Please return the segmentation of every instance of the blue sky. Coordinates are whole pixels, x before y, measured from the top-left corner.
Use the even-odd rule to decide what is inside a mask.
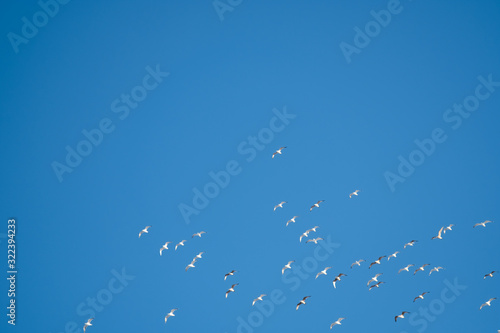
[[[90,3],[43,0],[7,4],[0,15],[3,34],[1,102],[1,249],[7,253],[7,219],[16,218],[16,326],[7,323],[8,281],[2,278],[2,331],[80,332],[88,317],[96,317],[87,333],[148,331],[223,332],[328,331],[330,324],[340,317],[347,318],[333,331],[434,332],[496,332],[500,327],[500,302],[479,310],[479,306],[491,297],[500,297],[499,276],[483,279],[483,275],[499,268],[498,226],[500,67],[500,4],[496,1],[467,2],[410,0],[357,2],[333,1],[259,3],[242,0],[192,3],[159,1]],[[317,244],[298,242],[301,233],[316,225],[320,228],[309,236],[325,238]],[[381,288],[368,291],[366,282],[377,273],[383,273]],[[396,272],[407,264],[431,264],[422,272]],[[370,261],[397,251],[397,257],[368,269]],[[187,239],[184,247],[157,252],[166,241],[175,243]],[[431,240],[442,226],[455,225],[441,240]],[[193,269],[183,270],[199,252],[205,252]],[[165,325],[164,317],[172,308],[180,308]],[[232,283],[240,283],[227,299],[223,296]],[[282,266],[294,259],[293,269],[281,274]],[[347,274],[333,289],[332,280],[339,273]],[[395,323],[393,318],[404,310],[412,313]],[[252,300],[264,292],[264,301],[252,307]],[[314,277],[324,267],[331,266],[327,276]],[[310,295],[306,305],[294,310],[299,300]],[[272,152],[284,145],[283,154],[271,159]],[[484,228],[472,226],[485,220],[495,221]],[[348,268],[357,259],[368,260],[359,267]],[[286,220],[298,214],[297,222],[285,227]],[[138,232],[150,224],[149,233],[138,238]],[[310,212],[309,207],[318,200],[326,201]],[[404,243],[418,239],[416,246],[403,248]],[[201,238],[191,238],[193,232],[207,231]],[[431,293],[413,303],[413,299],[424,291]],[[234,269],[238,272],[224,281],[224,274]],[[439,272],[427,274],[435,266],[445,267]],[[360,189],[359,196],[348,199],[353,190]],[[6,253],[1,265],[7,277]],[[273,209],[280,201],[287,201],[283,208]]]

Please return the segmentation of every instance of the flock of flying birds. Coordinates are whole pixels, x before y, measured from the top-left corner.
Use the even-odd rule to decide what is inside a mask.
[[[367,286],[370,292],[374,288],[378,288],[386,282],[378,280],[384,273],[377,273],[367,282]],[[369,264],[369,270],[375,265],[381,265],[383,259],[387,257],[387,262],[392,258],[396,258],[399,250],[388,256],[381,256]],[[431,238],[431,240],[437,239],[442,240],[445,233],[452,230],[453,224],[451,224],[446,227],[441,227],[437,235]],[[307,230],[298,237],[301,243],[303,238],[308,238],[311,232],[316,232],[319,226],[316,226]],[[186,265],[185,272],[194,267],[197,260],[202,258],[203,251],[194,257],[190,264]],[[348,274],[340,273],[334,277],[332,283],[334,288],[337,288],[337,284],[342,278]],[[296,304],[296,311],[302,305],[306,305],[306,300],[312,296],[305,296]],[[326,267],[317,273],[315,279],[323,275],[327,276],[327,271],[333,267]],[[281,270],[283,275],[287,269],[292,269],[292,264],[296,261],[290,260]],[[239,284],[234,282],[225,294],[226,299],[230,293],[235,292],[235,288]],[[491,306],[492,301],[496,300],[495,296],[479,306],[479,310],[486,306]],[[351,270],[355,266],[361,266],[362,263],[367,261],[361,258],[350,265]],[[175,308],[165,315],[164,320],[167,324],[167,319],[176,315],[173,313],[179,309]],[[425,271],[425,267],[431,264],[424,264],[416,268],[412,275],[414,275],[421,271]],[[413,264],[410,264],[398,270],[398,274],[404,271],[409,272],[411,267],[417,267]],[[394,317],[396,323],[398,319],[404,319],[408,311],[403,311]],[[474,224],[473,228],[480,226],[484,227],[493,221],[488,220]],[[319,200],[310,207],[309,212],[318,207],[326,200]],[[173,242],[168,241],[158,250],[161,256],[163,251],[169,249],[167,246]],[[330,325],[330,330],[336,325],[340,325],[344,317],[340,317]],[[272,158],[282,154],[282,150],[288,147],[285,146],[278,149],[272,154]],[[251,302],[253,307],[257,301],[262,301],[266,294],[261,294]],[[312,242],[316,244],[324,239],[322,237],[308,239],[306,243]],[[436,266],[429,271],[429,276],[434,272],[438,272],[444,268],[440,266]],[[92,326],[91,322],[95,318],[89,318],[83,327],[84,333],[88,326]],[[413,302],[424,298],[424,296],[430,292],[424,292],[414,298]],[[147,226],[139,232],[139,238],[148,231],[151,226]],[[412,240],[403,246],[404,250],[409,246],[414,246],[417,240]],[[274,206],[274,211],[284,206],[287,202],[283,201]],[[291,223],[295,223],[298,216],[294,216],[286,222],[286,227]],[[224,280],[233,275],[238,271],[232,270],[224,275]],[[174,246],[176,251],[179,246],[184,246],[187,240],[182,240]],[[192,238],[200,237],[207,232],[201,231],[192,235]],[[484,276],[483,280],[488,277],[492,278],[497,271],[492,271]],[[349,198],[359,195],[360,190],[356,190],[349,194]]]

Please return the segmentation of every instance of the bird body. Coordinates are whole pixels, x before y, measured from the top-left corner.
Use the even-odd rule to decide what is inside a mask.
[[[175,250],[177,250],[178,246],[182,246],[186,245],[184,244],[186,241],[186,240],[182,240],[182,241],[177,244],[176,243]]]
[[[260,301],[264,300],[262,299],[264,296],[268,296],[265,294],[261,294],[260,296],[253,300],[252,307],[257,301],[261,300]]]
[[[148,233],[148,229],[152,226],[147,226],[142,230],[141,230],[139,234],[139,239],[143,233]],[[91,326],[90,324],[89,326]]]
[[[225,274],[224,279],[225,281],[227,277],[230,276],[235,275],[233,274],[237,271],[233,270],[231,271],[230,272]]]
[[[304,304],[305,306],[306,302],[305,302],[307,298],[312,297],[310,296],[306,296],[301,300],[300,300],[298,304],[296,306],[296,310],[299,310],[297,309],[301,306],[300,305]]]
[[[238,283],[236,284],[234,284],[227,290],[225,295],[227,299],[229,293],[236,291],[234,289],[234,287],[238,285]]]
[[[291,269],[291,263],[295,262],[293,261],[289,261],[282,269],[282,275],[283,275],[285,270],[287,269]]]
[[[395,320],[397,323],[397,319],[400,318],[404,318],[404,315],[408,313],[409,313],[411,312],[404,311],[399,315],[395,316]]]
[[[280,154],[282,154],[282,150],[288,147],[285,146],[283,147],[281,147],[272,154],[272,158],[276,157],[275,156],[275,155]]]
[[[314,210],[312,209],[314,208],[318,207],[317,208],[321,207],[318,205],[326,200],[318,200],[320,201],[316,201],[318,202],[314,204],[310,207],[310,211]]]
[[[165,317],[165,323],[166,323],[168,318],[171,317],[175,316],[174,313],[174,312],[179,309],[175,308],[171,310]]]
[[[483,303],[480,307],[480,311],[484,306],[491,306],[491,302],[496,299],[496,297],[494,298],[490,298],[487,302]]]
[[[95,318],[90,318],[90,320],[89,318],[85,324],[84,323],[83,331],[85,332],[88,326],[92,326],[91,321]]]
[[[358,192],[361,190],[355,190],[355,191],[349,194],[349,198],[352,198],[353,195],[358,196]]]
[[[345,319],[346,318],[339,318],[338,320],[334,322],[330,325],[330,329],[334,328],[332,327],[336,325],[341,325],[341,321]]]
[[[289,223],[293,223],[297,222],[294,220],[300,216],[295,216],[286,222],[286,226],[288,226]]]
[[[283,208],[283,205],[288,202],[284,201],[283,201],[278,204],[274,206],[274,211],[278,208]]]
[[[353,263],[352,263],[350,268],[352,269],[353,266],[356,265],[360,266],[361,262],[362,262],[366,261],[363,259],[359,259],[361,260],[356,261]]]
[[[205,231],[201,231],[201,232],[196,233],[192,235],[192,239],[193,238],[196,236],[200,237],[201,239],[201,235],[207,233]]]
[[[331,267],[326,267],[325,269],[317,273],[316,277],[314,278],[316,279],[321,275],[327,275],[328,268],[329,269],[331,269]]]
[[[424,268],[430,264],[425,264],[415,270],[414,274],[415,276],[416,272],[420,271],[424,271]]]
[[[474,228],[478,226],[481,226],[486,227],[487,222],[488,223],[489,223],[493,222],[489,220],[485,220],[484,222],[477,223],[472,227]]]
[[[167,242],[160,248],[159,253],[160,251],[160,255],[162,255],[163,250],[168,250],[168,244],[172,243],[171,242]]]

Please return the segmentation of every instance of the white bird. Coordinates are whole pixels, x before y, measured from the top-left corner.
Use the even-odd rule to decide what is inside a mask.
[[[439,272],[440,269],[444,269],[445,268],[438,266],[440,267],[436,267],[432,268],[430,272],[429,271],[429,275],[430,277],[431,273],[435,271],[435,272]]]
[[[453,226],[455,225],[453,224],[451,224],[443,230],[445,234],[447,230],[450,230],[451,231]]]
[[[441,237],[444,227],[441,227],[441,228],[438,233],[438,235],[431,238],[431,240],[436,239],[442,239],[442,235]]]
[[[306,243],[313,242],[316,244],[319,243],[317,242],[324,239],[320,237],[317,238],[315,238],[307,240]]]
[[[320,227],[318,226],[316,226],[306,231],[309,233],[312,232],[316,232],[316,229]]]
[[[379,288],[379,285],[383,283],[386,283],[382,281],[379,282],[369,287],[369,291],[373,288],[375,288],[373,287]]]
[[[274,212],[279,206],[279,208],[283,208],[283,204],[288,203],[285,201],[283,201],[281,202],[275,206],[274,207]]]
[[[201,259],[202,258],[202,254],[205,252],[200,252],[198,255],[197,254],[193,260],[195,260],[197,258]]]
[[[308,237],[309,231],[306,231],[302,234],[301,235],[299,239],[300,241],[300,243],[303,238],[304,237]]]
[[[286,148],[288,147],[285,146],[283,147],[281,147],[272,154],[272,158],[274,158],[276,154],[282,154],[282,153],[281,151]]]
[[[202,231],[197,233],[196,233],[192,235],[192,239],[193,238],[196,236],[200,237],[201,239],[201,235],[207,232],[203,231]]]
[[[294,220],[300,216],[295,216],[286,222],[286,226],[288,226],[289,223],[293,223],[297,222]]]
[[[226,292],[226,298],[227,298],[229,293],[232,292],[236,291],[234,289],[234,287],[238,285],[238,282],[237,284],[233,284]]]
[[[305,300],[310,297],[312,296],[306,296],[301,300],[300,300],[298,304],[296,306],[296,310],[298,310],[299,306],[303,304],[305,305],[306,304]]]
[[[368,287],[370,283],[373,282],[378,282],[378,277],[382,275],[384,273],[379,273],[377,274],[368,281],[367,285]]]
[[[328,268],[329,269],[331,269],[331,267],[326,267],[325,269],[317,273],[316,277],[314,278],[316,279],[321,275],[327,275]]]
[[[349,194],[349,198],[352,198],[353,195],[358,196],[358,192],[361,190],[355,190],[355,191]]]
[[[320,201],[316,201],[318,202],[314,204],[310,207],[310,211],[312,211],[313,208],[317,207],[319,208],[320,206],[318,205],[326,200],[318,200]]]
[[[404,318],[404,315],[408,313],[409,313],[411,312],[403,311],[401,315],[399,315],[395,316],[395,320],[397,323],[397,319],[400,318]]]
[[[184,244],[186,241],[186,240],[182,240],[182,241],[177,244],[176,243],[175,250],[177,250],[178,246],[182,246],[186,245]]]
[[[487,302],[483,303],[480,307],[480,311],[484,306],[491,306],[491,302],[496,299],[496,297],[494,298],[490,298]]]
[[[174,313],[174,312],[179,309],[175,308],[171,310],[165,317],[165,323],[166,323],[168,318],[171,317],[175,316]]]
[[[147,226],[142,230],[141,230],[139,234],[139,239],[143,233],[148,233],[148,229],[152,226]]]
[[[393,257],[396,258],[398,253],[400,252],[398,251],[396,251],[396,252],[392,254],[388,257],[388,262],[392,256]]]
[[[420,271],[424,271],[424,268],[428,265],[430,264],[425,264],[415,270],[414,274],[415,276],[416,272]]]
[[[341,325],[341,321],[345,319],[346,318],[339,318],[338,320],[334,322],[330,325],[330,329],[334,328],[332,327],[336,325]]]
[[[282,275],[283,275],[285,270],[287,269],[291,269],[291,263],[295,262],[293,261],[289,261],[282,269]]]
[[[484,227],[486,227],[486,223],[490,223],[493,221],[487,220],[486,221],[478,223],[477,223],[472,227],[474,228],[480,225]]]
[[[414,264],[411,264],[407,265],[407,266],[403,268],[398,271],[398,274],[402,271],[404,270],[409,272],[409,267],[414,266]]]
[[[193,261],[187,266],[186,266],[185,270],[186,272],[189,268],[193,268],[195,267],[194,264],[196,261],[194,258]]]
[[[333,283],[334,288],[336,288],[336,283],[337,281],[341,281],[341,277],[343,276],[347,276],[346,274],[340,273],[340,274],[336,276],[332,283]]]
[[[83,331],[85,332],[88,326],[92,326],[91,321],[95,318],[90,318],[90,320],[89,318],[85,324],[84,323]]]
[[[409,242],[404,245],[404,249],[405,248],[408,246],[413,246],[417,240],[413,240]]]
[[[172,243],[171,242],[167,242],[160,248],[159,253],[160,251],[160,255],[162,255],[163,250],[168,250],[168,244]]]
[[[260,301],[264,300],[262,299],[264,296],[268,296],[265,294],[261,294],[260,296],[253,300],[252,305],[253,306],[256,302],[260,300]]]
[[[492,271],[491,273],[484,275],[484,279],[486,279],[486,277],[493,277],[493,274],[497,272],[496,271]]]
[[[413,302],[414,302],[418,299],[424,299],[424,298],[423,296],[428,293],[430,292],[424,292],[418,296],[414,298]]]
[[[381,264],[380,261],[380,260],[385,257],[387,256],[382,256],[380,257],[376,260],[370,264],[369,269],[374,265],[377,264]]]
[[[225,281],[228,276],[233,276],[235,272],[238,272],[235,270],[230,271],[229,273],[225,274],[224,279]]]
[[[356,261],[353,263],[352,263],[350,268],[353,269],[351,268],[355,265],[361,266],[360,265],[361,262],[365,262],[367,260],[362,259],[357,261]]]

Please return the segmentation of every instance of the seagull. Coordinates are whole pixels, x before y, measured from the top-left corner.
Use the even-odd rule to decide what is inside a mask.
[[[286,226],[288,226],[289,223],[293,223],[297,222],[294,220],[300,216],[295,216],[286,222]]]
[[[193,238],[196,236],[200,237],[201,239],[201,235],[207,232],[203,231],[202,231],[197,233],[196,233],[192,235],[192,239]]]
[[[316,229],[320,227],[318,226],[316,226],[306,231],[309,233],[312,231],[312,232],[316,232]]]
[[[365,262],[367,260],[362,259],[357,261],[356,261],[353,263],[352,263],[350,268],[353,269],[351,268],[355,265],[361,266],[360,265],[361,262]]]
[[[183,243],[187,241],[185,240],[183,240],[180,242],[175,246],[175,250],[177,250],[178,246],[182,245],[180,246],[182,246],[186,245]]]
[[[480,311],[484,306],[491,306],[490,302],[491,304],[491,300],[492,301],[496,299],[496,297],[494,298],[490,298],[487,302],[483,303],[480,307]]]
[[[258,300],[262,301],[264,299],[261,299],[265,296],[268,296],[265,294],[261,294],[260,296],[253,300],[252,307]]]
[[[379,288],[379,285],[383,283],[386,283],[382,281],[379,282],[369,287],[369,291],[373,288],[375,288],[373,287]]]
[[[378,277],[382,275],[384,273],[379,273],[377,274],[368,281],[367,285],[368,287],[370,283],[373,282],[378,282]]]
[[[424,299],[424,298],[423,296],[428,293],[430,292],[424,292],[418,296],[414,298],[413,302],[414,302],[418,299]]]
[[[296,310],[298,310],[299,306],[303,304],[306,304],[305,300],[310,297],[312,296],[306,296],[301,300],[300,300],[296,307]]]
[[[202,258],[202,254],[205,252],[200,252],[198,255],[197,254],[193,260],[195,260],[197,258],[201,259]]]
[[[186,266],[185,270],[186,272],[189,268],[193,268],[195,267],[194,264],[196,261],[196,259],[192,259],[194,260],[187,266]]]
[[[319,205],[320,203],[326,201],[324,200],[318,200],[320,201],[316,201],[318,202],[314,204],[310,207],[310,211],[314,210],[312,209],[316,207],[320,208],[318,207],[320,207]]]
[[[392,254],[388,257],[388,262],[392,256],[393,257],[396,258],[398,253],[400,252],[398,251],[396,251],[396,252]]]
[[[431,270],[429,273],[429,277],[431,274],[431,273],[435,271],[435,272],[439,272],[440,269],[444,269],[445,268],[438,266],[440,267],[435,267],[432,269]]]
[[[306,243],[310,242],[314,242],[316,245],[318,241],[323,240],[323,238],[319,237],[317,238],[315,238],[307,240]]]
[[[171,317],[175,316],[174,313],[174,312],[179,309],[175,308],[171,310],[165,317],[165,323],[166,323],[168,318]]]
[[[281,151],[286,148],[288,147],[285,146],[283,147],[281,147],[273,153],[272,158],[274,158],[276,154],[282,154],[282,153]]]
[[[334,328],[332,327],[336,325],[341,325],[341,321],[346,318],[339,318],[338,320],[334,322],[330,325],[330,329]]]
[[[331,269],[331,267],[326,267],[326,268],[318,273],[317,274],[315,279],[316,279],[321,275],[327,275],[328,268],[329,269]]]
[[[291,269],[291,263],[295,262],[293,261],[289,261],[282,269],[282,275],[283,275],[285,270],[287,269]]]
[[[226,292],[226,298],[227,298],[229,293],[232,292],[236,291],[234,289],[234,287],[238,285],[238,282],[237,284],[233,284]]]
[[[92,326],[91,321],[95,318],[90,318],[90,320],[89,318],[85,324],[84,323],[83,331],[85,332],[87,327],[90,326]]]
[[[168,251],[168,244],[172,243],[171,242],[167,242],[160,248],[159,253],[160,251],[160,255],[162,255],[163,250],[167,249]]]
[[[429,265],[430,264],[425,264],[415,270],[414,274],[415,276],[416,272],[420,271],[424,271],[425,266]]]
[[[361,190],[355,190],[355,191],[349,194],[349,198],[352,198],[353,195],[358,196],[358,192]]]
[[[414,264],[411,264],[407,265],[407,266],[403,268],[398,271],[398,274],[402,271],[404,270],[409,272],[409,267],[414,266]]]
[[[347,276],[346,274],[340,273],[338,276],[337,275],[333,281],[333,285],[335,289],[336,287],[336,282],[341,280],[341,276]]]
[[[417,240],[414,240],[410,241],[411,242],[405,244],[404,247],[405,248],[408,246],[413,246],[416,241],[417,243]]]
[[[472,227],[474,228],[480,225],[484,227],[486,227],[486,223],[490,223],[493,221],[487,220],[486,221],[478,223],[477,223]]]
[[[300,239],[299,237],[300,243],[303,237],[308,237],[309,231],[305,231],[302,235],[301,233]]]
[[[227,277],[230,276],[235,275],[233,274],[237,271],[235,270],[230,271],[229,273],[225,274],[224,279],[225,281]]]
[[[279,205],[274,206],[274,212],[279,206],[279,208],[283,208],[283,204],[288,203],[285,201],[283,201],[278,204]]]
[[[442,236],[441,235],[443,231],[444,227],[441,227],[441,228],[438,233],[438,235],[431,238],[431,240],[436,239],[442,239]]]
[[[447,230],[450,230],[451,231],[453,226],[455,225],[453,224],[451,224],[442,231],[444,232],[445,234]]]
[[[143,233],[148,233],[148,229],[152,226],[146,226],[139,234],[139,239]]]
[[[484,275],[484,279],[486,279],[486,277],[493,277],[493,274],[497,272],[496,271],[492,271],[491,273]]]
[[[380,257],[375,261],[370,264],[369,268],[370,268],[374,265],[377,264],[381,264],[380,261],[380,260],[385,257],[387,256],[382,256]]]
[[[403,311],[401,315],[399,315],[395,316],[395,320],[397,323],[397,319],[400,318],[404,318],[404,315],[408,313],[409,313],[411,312]]]

